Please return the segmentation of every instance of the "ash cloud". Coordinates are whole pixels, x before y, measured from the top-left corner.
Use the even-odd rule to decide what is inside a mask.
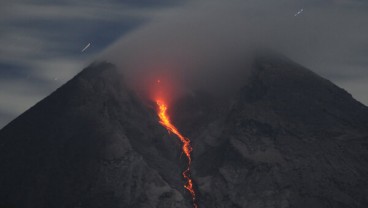
[[[367,80],[368,76],[366,69],[366,52],[361,52],[368,43],[368,28],[363,26],[368,24],[368,3],[361,1],[350,1],[338,0],[322,1],[318,0],[306,1],[294,1],[288,0],[274,1],[268,0],[262,1],[250,0],[246,1],[234,0],[226,2],[215,0],[204,0],[200,1],[191,1],[180,7],[172,8],[154,16],[150,23],[125,36],[107,49],[102,55],[103,59],[108,59],[126,71],[127,79],[134,84],[139,85],[143,82],[145,86],[137,86],[149,90],[152,82],[157,74],[168,74],[172,77],[176,77],[176,81],[183,92],[198,87],[220,90],[227,86],[239,86],[246,78],[251,54],[257,49],[265,48],[282,53],[345,88],[360,86]],[[368,103],[368,98],[363,92],[353,91],[354,96],[363,102]],[[295,16],[296,12],[303,8],[304,12],[299,15]]]

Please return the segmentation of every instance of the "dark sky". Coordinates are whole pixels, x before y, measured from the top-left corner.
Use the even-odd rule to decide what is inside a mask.
[[[101,1],[61,0],[56,2],[43,0],[15,0],[0,2],[0,128],[50,93],[71,78],[96,57],[106,53],[106,47],[110,52],[126,54],[132,51],[138,54],[142,51],[162,46],[164,52],[172,54],[173,46],[190,48],[201,58],[215,47],[225,47],[239,41],[242,47],[250,43],[261,43],[279,49],[288,56],[332,81],[349,92],[359,101],[368,104],[368,2],[363,0],[242,0],[221,1],[217,0],[117,0]],[[90,42],[90,46],[83,54],[81,50]],[[211,60],[212,54],[204,57]],[[303,8],[299,15],[294,15]],[[223,56],[221,52],[216,56]]]

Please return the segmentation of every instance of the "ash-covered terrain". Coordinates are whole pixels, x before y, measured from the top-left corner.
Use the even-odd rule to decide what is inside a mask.
[[[177,100],[170,110],[172,120],[185,136],[190,138],[193,148],[191,173],[197,195],[197,202],[200,208],[295,208],[325,207],[342,208],[352,207],[363,208],[368,207],[368,108],[355,100],[347,92],[309,70],[283,57],[266,55],[259,55],[254,60],[249,76],[241,89],[227,95],[225,99],[204,91],[198,90]],[[191,196],[183,187],[184,181],[181,174],[186,165],[185,157],[181,157],[181,144],[177,138],[160,125],[153,102],[144,101],[125,85],[124,77],[111,63],[95,63],[85,69],[70,81],[0,130],[0,207],[29,208],[127,208],[192,208]]]

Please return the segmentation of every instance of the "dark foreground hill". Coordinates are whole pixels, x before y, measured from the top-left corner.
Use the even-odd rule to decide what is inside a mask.
[[[195,93],[178,101],[171,113],[176,124],[192,141],[194,148],[192,174],[198,194],[198,203],[201,208],[245,208],[332,207],[336,208],[355,207],[368,208],[368,108],[353,99],[348,93],[310,71],[284,58],[271,56],[258,56],[254,61],[251,74],[243,87],[225,102],[218,102],[216,97],[204,92]],[[118,208],[133,207],[152,208],[191,207],[190,195],[184,190],[181,175],[185,162],[181,155],[180,144],[175,136],[171,135],[159,124],[154,109],[144,104],[125,86],[123,78],[112,64],[98,63],[88,67],[66,84],[3,128],[0,132],[0,207],[33,208],[53,207],[68,208]]]

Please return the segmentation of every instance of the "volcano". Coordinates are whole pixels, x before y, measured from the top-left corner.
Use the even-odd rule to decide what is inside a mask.
[[[311,71],[282,56],[268,54],[255,56],[251,69],[249,76],[241,88],[231,93],[224,99],[205,91],[198,90],[177,100],[169,110],[171,121],[190,142],[192,147],[190,174],[196,194],[196,204],[201,208],[256,208],[276,207],[325,208],[368,207],[368,108],[352,98],[349,93]],[[120,208],[124,207],[141,208],[186,208],[193,207],[191,195],[184,186],[183,172],[187,167],[188,159],[182,156],[182,144],[175,134],[170,134],[160,121],[154,101],[144,101],[124,83],[124,75],[112,64],[105,62],[91,64],[71,80],[7,125],[0,132],[0,207],[29,208]]]

